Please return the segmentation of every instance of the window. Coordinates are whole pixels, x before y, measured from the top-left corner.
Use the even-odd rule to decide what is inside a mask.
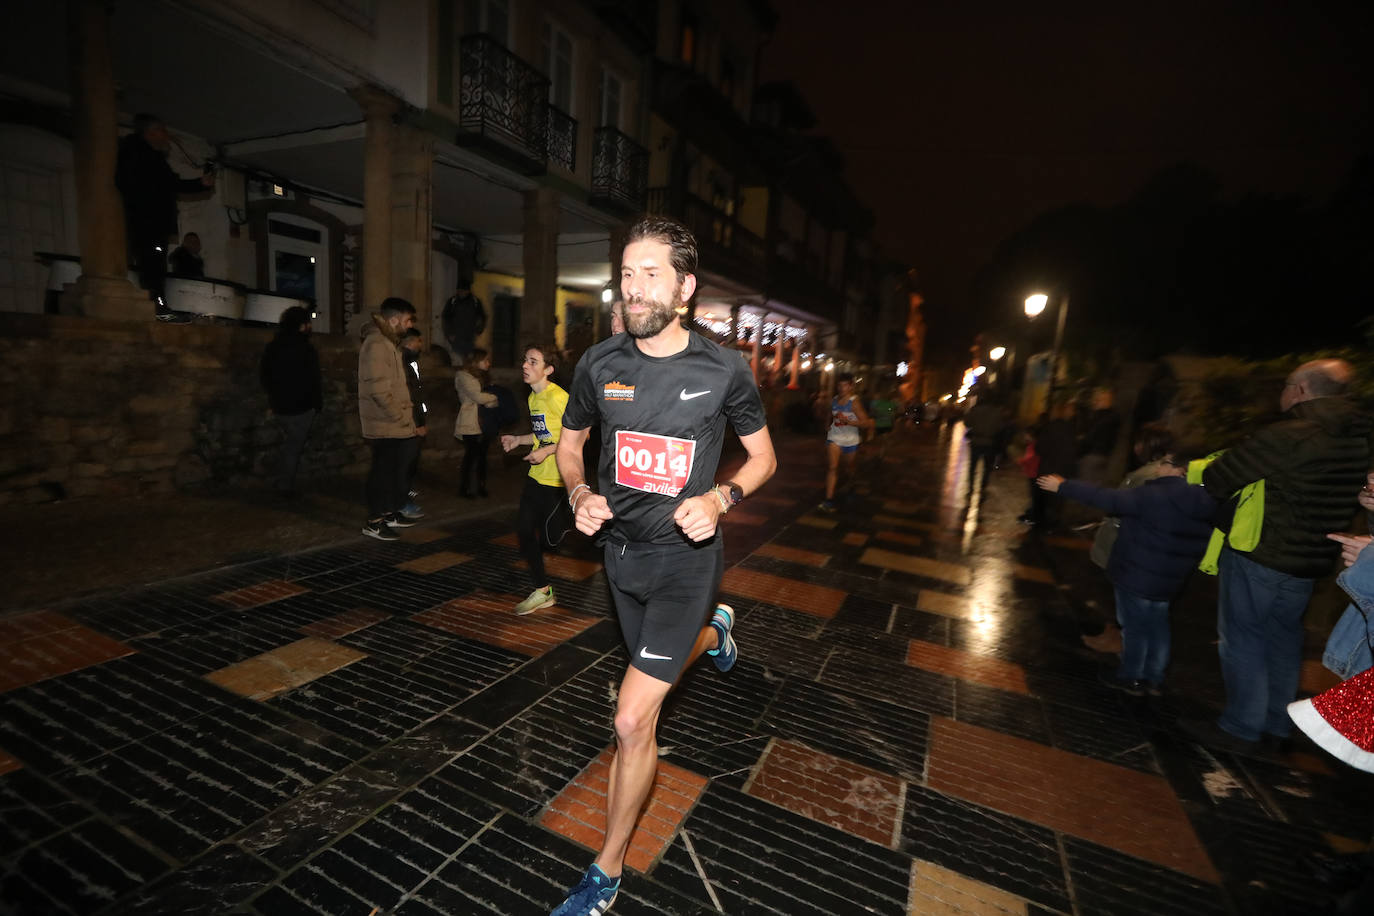
[[[572,114],[573,82],[573,45],[571,37],[564,31],[552,22],[546,21],[544,25],[543,40],[544,71],[550,79],[549,100],[553,105],[564,112]]]
[[[485,33],[504,45],[509,45],[509,6],[507,0],[466,0],[464,12],[464,29],[466,33]]]
[[[315,330],[324,333],[331,332],[329,286],[330,260],[327,231],[324,226],[311,220],[291,214],[275,212],[268,219],[268,279],[271,290],[285,296],[314,300],[316,307]]]
[[[697,43],[699,26],[697,16],[693,13],[684,10],[682,18],[680,41],[680,60],[690,66],[695,62],[697,54]]]
[[[603,126],[622,129],[622,83],[619,77],[610,71],[603,69],[601,74],[599,126]]]

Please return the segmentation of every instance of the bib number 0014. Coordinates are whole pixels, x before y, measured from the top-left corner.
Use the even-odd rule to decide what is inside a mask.
[[[642,491],[657,493],[673,497],[680,493],[690,476],[696,441],[630,431],[616,431],[616,484]]]

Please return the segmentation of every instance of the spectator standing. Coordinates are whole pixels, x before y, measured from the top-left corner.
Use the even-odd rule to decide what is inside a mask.
[[[1351,376],[1350,366],[1340,359],[1306,362],[1289,375],[1278,399],[1283,416],[1207,466],[1201,480],[1211,495],[1226,502],[1220,527],[1229,530],[1242,488],[1264,481],[1262,523],[1257,545],[1247,554],[1225,545],[1219,557],[1219,652],[1227,703],[1218,721],[1180,720],[1180,728],[1199,742],[1227,749],[1245,749],[1262,739],[1278,743],[1292,731],[1286,707],[1294,699],[1299,681],[1303,634],[1302,619],[1316,579],[1328,573],[1339,547],[1326,534],[1344,528],[1350,521],[1369,466],[1370,419],[1345,395]]]
[[[487,385],[491,359],[486,349],[475,348],[466,357],[462,366],[455,371],[455,386],[460,404],[454,435],[463,442],[464,452],[460,468],[460,495],[464,498],[486,497],[487,457],[491,435],[482,427],[480,407],[496,407],[499,402],[498,395],[483,390]]]
[[[313,422],[322,409],[322,387],[318,354],[310,340],[312,325],[309,311],[293,305],[282,312],[277,333],[265,348],[260,364],[260,380],[268,395],[270,408],[283,437],[272,482],[278,494],[288,497],[296,495],[295,481],[301,457]]]
[[[182,244],[172,251],[169,260],[172,273],[180,276],[198,278],[204,278],[204,263],[201,255],[202,245],[199,235],[194,232],[187,232],[183,238]]]
[[[464,270],[458,280],[454,295],[447,300],[441,315],[442,328],[450,350],[457,362],[463,365],[476,346],[476,340],[486,327],[487,315],[483,303],[471,290],[472,279],[470,271]]]
[[[158,320],[176,320],[163,298],[168,260],[168,244],[178,233],[178,196],[204,193],[214,185],[214,176],[208,173],[197,178],[185,179],[177,175],[168,162],[171,140],[166,124],[154,115],[140,114],[134,118],[134,131],[121,140],[118,152],[115,181],[124,203],[128,245],[131,259],[137,266],[140,284],[154,299]]]
[[[406,493],[407,501],[400,511],[402,515],[418,519],[425,514],[415,502],[416,496],[415,483],[421,449],[427,433],[427,406],[424,401],[423,387],[419,372],[419,359],[423,349],[423,335],[419,329],[412,327],[401,333],[401,348],[416,434],[406,445],[407,457],[403,460],[406,467]]]
[[[372,458],[366,485],[368,517],[362,531],[363,535],[386,541],[394,541],[399,537],[393,529],[412,526],[416,520],[400,512],[407,499],[407,442],[417,436],[399,340],[400,334],[414,325],[415,309],[407,300],[390,296],[362,327],[358,369],[358,401],[362,434],[371,448]]]
[[[1072,408],[1069,403],[1059,403],[1052,408],[1049,419],[1039,425],[1034,436],[1039,475],[1053,475],[1068,478],[1074,474],[1076,466],[1074,432],[1072,423],[1069,418]],[[1027,521],[1039,530],[1050,530],[1059,524],[1061,502],[1060,497],[1055,493],[1032,486],[1030,511]]]
[[[1159,695],[1170,656],[1170,605],[1203,555],[1210,539],[1217,502],[1201,487],[1186,483],[1187,457],[1170,454],[1160,463],[1156,477],[1132,489],[1106,489],[1081,481],[1066,481],[1058,475],[1041,476],[1036,483],[1043,489],[1097,507],[1120,519],[1120,529],[1108,562],[1107,573],[1114,586],[1118,618],[1121,622],[1123,645],[1120,666],[1114,674],[1104,674],[1104,683],[1133,695]]]

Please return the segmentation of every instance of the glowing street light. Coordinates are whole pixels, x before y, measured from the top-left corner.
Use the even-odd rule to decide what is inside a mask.
[[[989,352],[989,358],[993,361],[997,361],[1003,358],[1007,352],[1005,347],[1001,346],[993,347]]]
[[[1031,295],[1025,299],[1025,314],[1031,318],[1035,318],[1043,312],[1048,302],[1048,295],[1041,293],[1037,293]]]

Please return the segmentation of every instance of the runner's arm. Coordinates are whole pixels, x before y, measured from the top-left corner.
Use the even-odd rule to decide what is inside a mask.
[[[732,478],[741,488],[746,497],[761,487],[776,472],[777,462],[768,428],[765,426],[756,432],[739,438],[748,455],[746,462]]]
[[[573,510],[575,524],[579,531],[588,536],[594,535],[613,514],[605,497],[592,491],[586,480],[583,448],[589,433],[588,429],[574,429],[563,427],[556,446],[555,459],[559,472],[569,496],[569,502]]]

